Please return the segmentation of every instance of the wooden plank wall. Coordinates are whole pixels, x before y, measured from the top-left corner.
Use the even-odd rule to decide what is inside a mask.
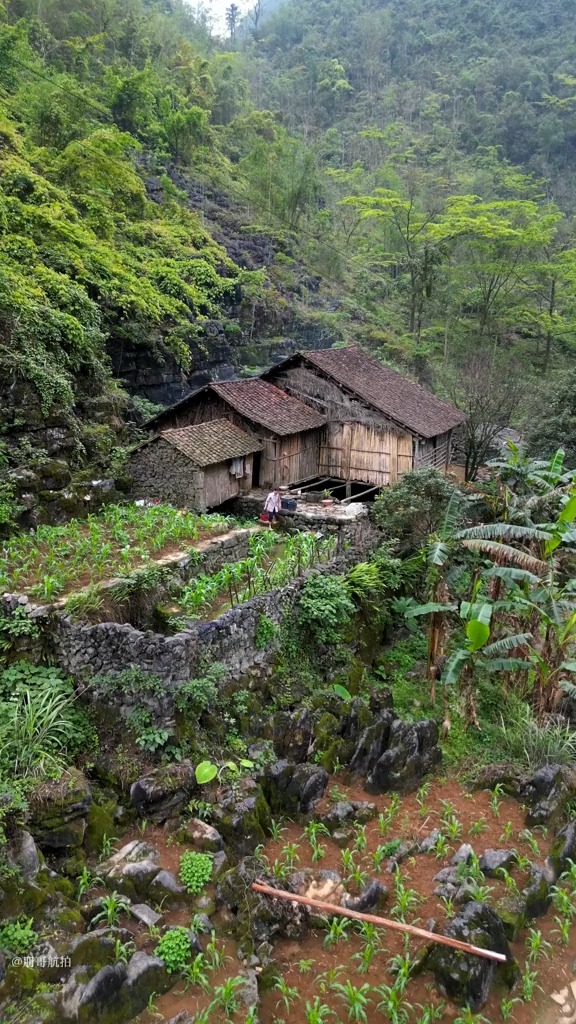
[[[229,471],[229,465],[227,462],[205,467],[204,472],[204,499],[206,507],[210,508],[215,507],[238,494],[240,490],[239,481],[236,477],[231,475]]]
[[[265,440],[261,459],[260,486],[281,486],[313,478],[319,474],[320,430],[313,430],[276,439]]]
[[[325,428],[321,444],[319,472],[319,476],[332,476],[342,479],[368,483],[378,486],[385,486],[395,481],[399,475],[412,469],[412,435],[379,429],[360,423],[332,423]]]

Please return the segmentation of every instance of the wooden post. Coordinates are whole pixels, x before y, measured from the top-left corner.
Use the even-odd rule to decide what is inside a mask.
[[[453,948],[461,952],[470,954],[502,963],[507,963],[507,955],[472,945],[468,943],[416,927],[374,915],[358,912],[332,904],[271,887],[261,882],[254,882],[251,887],[254,891],[274,898],[278,898],[316,908],[329,914],[342,916],[367,922],[396,931],[411,935]]]

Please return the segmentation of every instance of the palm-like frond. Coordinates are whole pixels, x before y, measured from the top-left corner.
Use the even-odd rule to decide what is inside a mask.
[[[462,545],[468,549],[487,554],[497,565],[510,565],[527,570],[537,575],[541,576],[548,572],[550,568],[549,564],[525,552],[506,544],[488,540],[474,538],[462,540]]]
[[[405,617],[409,618],[436,613],[445,613],[455,611],[459,608],[456,604],[449,604],[437,602],[429,602],[429,603],[408,608],[405,613]]]
[[[509,672],[529,669],[533,667],[532,662],[518,658],[506,658],[485,660],[482,658],[479,662],[486,671],[491,672]]]
[[[504,637],[490,644],[483,649],[483,656],[490,658],[521,647],[526,647],[533,638],[531,633],[527,632]]]
[[[442,677],[442,682],[448,685],[452,685],[458,682],[463,667],[470,657],[470,652],[464,649],[460,649],[453,654],[446,664]]]
[[[497,566],[487,571],[486,575],[489,577],[497,577],[508,583],[518,583],[525,582],[531,584],[538,584],[542,581],[540,577],[524,569],[515,568],[510,566]]]
[[[458,532],[454,537],[458,540],[480,539],[485,540],[519,540],[523,541],[548,540],[552,538],[551,533],[536,526],[525,526],[513,523],[490,523],[474,526]]]

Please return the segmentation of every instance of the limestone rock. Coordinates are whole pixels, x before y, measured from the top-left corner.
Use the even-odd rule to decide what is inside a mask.
[[[88,781],[80,771],[71,767],[57,780],[50,780],[41,784],[30,796],[30,831],[41,848],[58,849],[81,846],[86,828],[86,815],[92,803],[92,794]]]
[[[556,835],[553,841],[546,863],[546,867],[554,881],[558,879],[562,873],[569,868],[569,861],[576,861],[576,820],[572,820],[565,825]]]
[[[309,813],[324,794],[328,783],[328,773],[320,766],[309,764],[294,765],[287,761],[280,761],[270,767],[266,775],[265,788],[273,812],[280,812],[290,816]]]
[[[259,785],[249,778],[242,782],[241,792],[231,788],[225,791],[217,804],[213,806],[213,819],[228,849],[238,857],[246,856],[252,853],[257,846],[265,842],[271,817],[270,808]]]
[[[427,853],[434,849],[438,840],[442,834],[440,829],[434,829],[431,833],[422,840],[420,844],[420,853]]]
[[[454,854],[451,859],[451,865],[456,866],[460,864],[465,864],[469,862],[474,853],[473,847],[469,844],[462,844]]]
[[[211,825],[199,819],[192,818],[186,823],[185,830],[187,839],[195,849],[206,852],[214,852],[221,851],[224,845],[222,837],[218,831]]]
[[[403,723],[390,711],[384,711],[374,722],[365,729],[359,740],[350,764],[351,771],[366,777],[366,788],[371,792],[380,793],[392,790],[407,792],[417,788],[423,776],[441,760],[441,751],[438,745],[439,734],[436,722],[431,719],[412,723]]]
[[[519,976],[519,970],[511,955],[502,922],[496,913],[487,905],[472,901],[467,904],[459,915],[452,920],[445,929],[445,935],[505,954],[508,958],[506,964],[501,965],[483,958],[462,954],[445,946],[435,945],[430,947],[420,967],[433,971],[437,983],[442,992],[461,1005],[468,1005],[473,1012],[478,1012],[486,1004],[493,982],[501,980],[509,989]]]
[[[24,830],[19,830],[12,837],[9,843],[7,851],[7,857],[10,863],[16,867],[26,881],[32,881],[38,873],[40,866],[40,859],[37,847],[31,834]]]
[[[151,995],[166,992],[172,983],[163,963],[160,959],[139,951],[134,954],[127,965],[120,963],[105,966],[91,976],[88,967],[78,967],[73,969],[61,992],[59,1019],[84,1024],[118,1024],[131,1019],[145,1008]]]
[[[130,791],[130,800],[141,816],[157,822],[163,822],[179,811],[190,798],[192,792],[196,785],[193,766],[189,761],[183,761],[175,765],[162,766],[136,780],[132,785]]]
[[[130,910],[131,916],[140,923],[147,927],[151,927],[159,926],[163,921],[163,916],[155,911],[153,908],[144,903],[140,904],[135,904],[131,905]]]
[[[271,943],[275,937],[298,938],[304,933],[307,917],[306,908],[282,899],[276,900],[253,891],[250,884],[257,879],[261,879],[273,888],[281,888],[291,890],[290,882],[286,880],[280,884],[264,872],[262,865],[256,858],[246,857],[234,868],[229,871],[217,882],[216,891],[218,902],[226,907],[232,916],[233,928],[243,947],[251,952],[257,952],[257,947]]]
[[[488,849],[479,857],[479,866],[484,875],[488,877],[497,877],[499,871],[503,870],[508,870],[511,865],[518,863],[518,857],[516,851],[500,849],[502,850]]]
[[[567,803],[576,791],[576,787],[573,776],[565,766],[552,764],[545,766],[537,771],[533,776],[520,786],[519,794],[524,803],[528,805],[526,820],[526,825],[548,824],[552,823],[558,819]]]
[[[389,890],[380,882],[376,879],[371,879],[367,884],[363,890],[357,897],[345,896],[342,902],[342,906],[357,912],[366,912],[373,909],[382,909],[389,895]]]

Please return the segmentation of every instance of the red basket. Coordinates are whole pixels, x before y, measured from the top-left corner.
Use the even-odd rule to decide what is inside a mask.
[[[270,522],[268,512],[262,512],[259,517],[261,522],[266,523]]]

